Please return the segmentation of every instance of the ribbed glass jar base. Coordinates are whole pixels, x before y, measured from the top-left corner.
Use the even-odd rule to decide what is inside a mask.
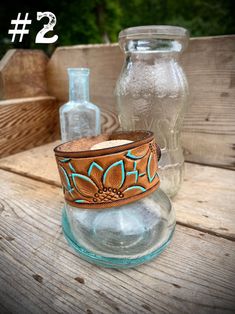
[[[66,205],[63,211],[62,220],[63,232],[68,242],[78,253],[83,258],[88,261],[104,267],[117,268],[124,268],[133,267],[148,261],[160,254],[170,242],[175,228],[175,215],[174,210],[167,196],[159,188],[156,192],[145,198],[130,204],[118,207],[100,210],[82,209],[76,208]]]

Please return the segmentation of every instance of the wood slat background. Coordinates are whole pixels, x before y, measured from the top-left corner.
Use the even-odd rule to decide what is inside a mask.
[[[183,55],[181,61],[188,78],[190,89],[189,108],[183,123],[182,142],[185,153],[185,159],[192,162],[226,168],[235,169],[235,41],[235,35],[214,37],[198,38],[190,38],[189,47]],[[49,130],[49,135],[40,135],[40,143],[47,143],[49,138],[59,139],[58,116],[58,106],[68,100],[68,90],[67,67],[91,67],[91,81],[90,88],[92,101],[100,106],[102,110],[103,131],[114,131],[119,127],[115,103],[114,90],[115,84],[122,67],[124,57],[117,44],[111,45],[93,45],[62,47],[56,49],[49,62],[42,52],[35,50],[17,50],[9,51],[0,63],[0,98],[9,100],[19,97],[32,97],[52,95],[56,97],[57,101],[52,110],[48,102],[48,114],[54,122]],[[23,147],[15,146],[11,139],[17,139],[17,130],[13,128],[4,149],[0,147],[0,155],[5,156],[40,144],[36,135],[36,141],[26,138]],[[7,140],[3,132],[0,136],[0,143]],[[7,125],[0,123],[0,130]],[[4,107],[4,102],[0,101],[0,107]],[[31,120],[26,117],[28,112],[25,112],[25,120]],[[25,130],[31,126],[26,124]],[[40,127],[35,124],[35,128]]]
[[[48,58],[42,50],[10,49],[5,55],[0,62],[0,100],[29,97],[38,96],[43,96],[47,95],[47,86],[45,69],[48,61]]]
[[[7,52],[0,62],[0,158],[21,151],[53,141],[58,137],[59,127],[58,102],[55,97],[49,96],[47,92],[46,69],[48,58],[41,50],[34,50],[12,49]]]
[[[47,96],[20,98],[0,101],[0,157],[8,156],[8,155],[37,146],[41,145],[47,142],[50,142],[56,139],[56,131],[58,132],[59,125],[58,122],[58,106],[55,97]]]
[[[199,163],[206,164],[235,169],[235,154],[234,150],[235,142],[235,35],[227,36],[199,38],[194,38],[190,40],[189,47],[183,55],[181,61],[184,69],[188,78],[190,90],[189,108],[184,121],[182,136],[182,141],[185,152],[186,160]],[[47,67],[48,89],[50,94],[56,96],[60,103],[67,101],[68,97],[68,90],[67,67],[89,67],[91,70],[91,81],[90,88],[92,101],[100,106],[106,115],[116,113],[115,99],[113,94],[116,81],[121,70],[124,57],[117,44],[110,45],[94,45],[63,47],[57,49],[50,60]]]

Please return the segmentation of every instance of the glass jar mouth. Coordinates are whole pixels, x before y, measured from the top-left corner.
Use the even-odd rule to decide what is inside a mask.
[[[180,39],[178,40],[188,39],[189,35],[189,31],[186,29],[182,27],[166,25],[149,25],[145,26],[142,26],[132,27],[122,30],[119,34],[119,40],[127,39],[145,39],[149,38],[164,39],[170,39],[175,40]]]
[[[187,29],[181,27],[164,25],[151,25],[149,26],[143,26],[133,27],[122,30],[119,34],[119,44],[122,50],[126,53],[137,53],[142,55],[147,53],[168,54],[175,54],[180,53],[185,50],[187,46],[189,37],[189,33]]]

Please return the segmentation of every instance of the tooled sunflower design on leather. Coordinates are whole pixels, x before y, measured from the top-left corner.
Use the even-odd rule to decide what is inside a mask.
[[[144,150],[133,149],[126,152],[122,158],[110,164],[104,168],[101,162],[95,161],[91,162],[85,174],[77,172],[73,166],[74,160],[70,158],[60,159],[59,168],[62,180],[64,193],[75,203],[105,203],[117,201],[146,191],[146,187],[139,183],[139,178],[146,176],[146,181],[151,183],[157,175],[156,163],[154,160],[155,156],[155,152],[152,151],[150,147],[146,145]],[[141,161],[144,157],[148,158],[144,161],[145,167],[145,171],[140,172],[137,168],[137,164],[139,165]],[[127,184],[126,178],[132,175],[132,179],[128,181],[131,184]],[[127,164],[132,165],[132,169],[127,171]],[[77,191],[81,197],[79,199],[75,196]]]

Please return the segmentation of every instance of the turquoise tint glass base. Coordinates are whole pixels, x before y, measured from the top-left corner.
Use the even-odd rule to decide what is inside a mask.
[[[79,256],[87,261],[95,264],[99,266],[110,268],[127,268],[134,267],[141,264],[145,263],[151,260],[157,256],[167,247],[171,240],[174,232],[174,228],[168,238],[166,242],[161,245],[158,249],[144,256],[137,258],[132,259],[130,258],[113,258],[97,255],[89,251],[83,247],[79,245],[79,244],[75,239],[71,231],[70,225],[67,217],[65,209],[63,209],[62,214],[62,226],[64,235],[66,239],[72,248],[77,252]]]

